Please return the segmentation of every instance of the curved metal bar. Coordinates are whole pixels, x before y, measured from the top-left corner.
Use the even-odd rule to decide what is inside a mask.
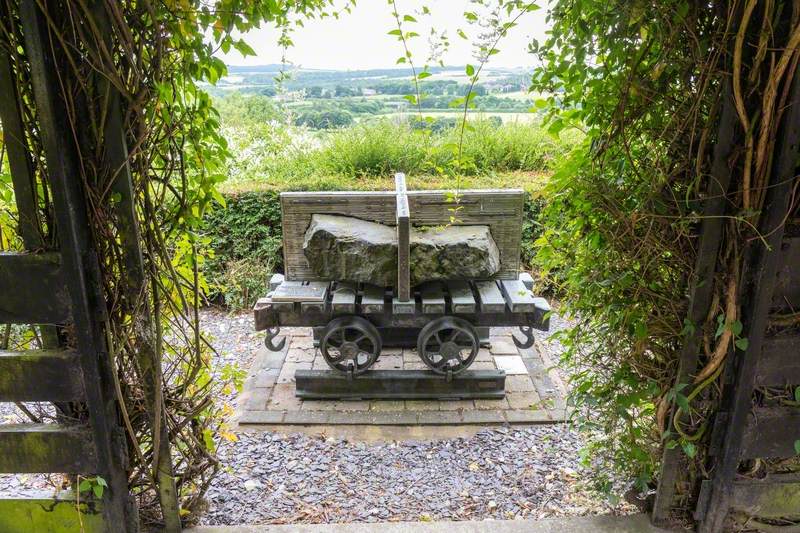
[[[280,351],[284,348],[286,341],[285,337],[281,339],[277,345],[273,343],[274,339],[280,334],[280,327],[273,328],[266,328],[266,336],[264,342],[265,347],[272,351]]]
[[[522,341],[518,340],[517,337],[512,334],[512,339],[515,345],[520,349],[526,349],[532,347],[535,341],[533,333],[533,327],[529,326],[519,326],[520,332],[524,335],[525,339]]]

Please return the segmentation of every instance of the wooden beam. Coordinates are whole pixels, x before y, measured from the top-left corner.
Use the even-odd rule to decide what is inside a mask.
[[[330,370],[314,370],[300,369],[295,374],[297,396],[304,399],[428,399],[471,399],[475,398],[490,399],[502,399],[505,395],[505,372],[496,370],[467,370],[454,376],[449,383],[445,376],[437,375],[427,370],[371,370],[355,379],[348,379],[346,375]]]
[[[396,226],[398,246],[398,268],[397,297],[400,302],[405,302],[409,301],[411,296],[410,288],[410,214],[405,179],[405,175],[399,172],[395,177],[396,199]]]
[[[800,308],[800,236],[785,237],[781,245],[781,256],[773,298],[773,312],[782,312],[787,313]]]
[[[748,415],[742,438],[740,460],[760,458],[790,458],[798,455],[793,444],[800,439],[800,408],[792,406],[785,406],[781,407],[756,408]]]
[[[7,533],[25,533],[41,531],[51,533],[73,533],[79,531],[83,533],[98,533],[107,531],[102,518],[101,503],[84,496],[80,498],[80,513],[73,492],[63,491],[54,497],[52,491],[42,492],[31,497],[9,498],[0,498],[0,531]]]
[[[754,240],[746,252],[745,263],[748,267],[741,297],[743,336],[750,340],[746,351],[735,350],[727,364],[731,366],[732,385],[724,389],[720,410],[728,413],[720,453],[714,466],[711,491],[705,516],[698,529],[699,533],[715,533],[722,530],[730,507],[734,480],[737,474],[743,449],[747,449],[744,437],[751,410],[756,364],[761,354],[776,282],[781,245],[784,235],[791,194],[795,181],[797,160],[800,155],[800,67],[796,67],[786,109],[778,131],[773,164],[758,230],[759,234],[766,236],[764,240]],[[786,430],[788,423],[781,422],[780,427]],[[797,425],[800,418],[794,418]]]
[[[19,352],[0,352],[0,402],[19,402],[23,401],[40,402],[65,402],[82,400],[84,396],[82,375],[77,354],[69,351],[30,350]]]
[[[20,109],[19,96],[16,86],[17,77],[12,67],[10,58],[5,48],[0,47],[0,119],[2,123],[3,139],[7,152],[18,216],[18,232],[27,250],[40,250],[44,245],[36,197],[36,179],[27,141],[24,134],[23,117]],[[9,18],[3,6],[0,11],[4,19]]]
[[[103,515],[110,530],[130,531],[136,519],[129,504],[128,482],[125,466],[124,442],[117,438],[119,416],[111,366],[102,323],[105,308],[100,292],[99,266],[93,246],[80,166],[80,158],[70,119],[71,115],[59,90],[64,86],[63,76],[72,75],[72,70],[65,62],[60,42],[52,36],[37,0],[20,0],[18,10],[24,36],[24,50],[30,64],[31,81],[46,162],[49,182],[52,188],[55,219],[58,229],[58,242],[62,257],[62,266],[70,298],[72,331],[85,379],[86,403],[92,437],[85,447],[87,459],[90,454],[96,458],[92,464],[72,466],[87,466],[78,470],[104,476],[109,488],[104,494]],[[51,10],[50,16],[61,17],[59,12]]]
[[[733,510],[745,513],[750,516],[766,519],[777,519],[800,516],[800,476],[796,474],[772,474],[763,479],[743,480],[737,480],[734,484],[731,506]]]
[[[722,108],[716,132],[717,141],[713,150],[713,157],[707,180],[708,188],[704,205],[696,258],[690,286],[690,297],[686,320],[696,327],[686,328],[679,358],[675,383],[690,383],[697,370],[703,332],[701,327],[711,304],[716,262],[725,221],[723,216],[728,208],[727,195],[731,179],[730,156],[737,147],[736,138],[737,119],[730,77],[724,83],[722,94]],[[681,448],[665,446],[662,456],[659,481],[652,514],[653,523],[660,525],[669,523],[679,475],[686,470],[680,465],[684,459]],[[667,419],[672,420],[672,414]]]
[[[64,324],[70,321],[70,300],[59,254],[55,253],[44,253],[40,254],[24,253],[0,252],[0,323],[29,324]]]
[[[783,334],[766,338],[761,354],[757,361],[754,381],[755,387],[763,387],[793,385],[800,384],[800,335],[796,334]]]
[[[60,473],[83,474],[98,472],[97,457],[92,440],[92,433],[86,427],[51,424],[0,424],[0,473]]]

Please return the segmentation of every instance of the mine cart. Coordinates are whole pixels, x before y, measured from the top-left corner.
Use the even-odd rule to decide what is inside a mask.
[[[259,300],[254,309],[256,331],[266,330],[266,347],[279,352],[286,340],[276,341],[282,327],[313,327],[314,343],[332,371],[297,371],[298,394],[307,397],[334,397],[363,380],[374,381],[379,373],[381,391],[388,394],[362,394],[373,397],[400,397],[445,396],[447,385],[457,382],[474,392],[471,396],[462,390],[458,397],[496,397],[502,395],[503,371],[468,371],[483,344],[488,343],[489,327],[518,327],[523,340],[513,337],[519,349],[533,345],[533,329],[548,330],[549,307],[545,299],[532,296],[530,275],[519,273],[524,192],[520,190],[466,190],[456,194],[440,191],[406,191],[404,175],[397,174],[395,192],[295,192],[281,194],[285,275],[273,275],[268,296]],[[464,279],[472,265],[458,264],[460,259],[473,257],[454,241],[447,230],[459,226],[481,229],[491,242],[476,251],[493,271],[489,279]],[[387,346],[414,347],[429,371],[369,371]],[[353,280],[353,271],[376,270],[375,263],[383,261],[391,271],[389,283],[379,285]],[[315,236],[310,234],[315,228],[330,233],[337,230],[320,226],[336,224],[349,234],[338,236],[343,245],[326,243],[316,251],[321,257],[311,257]],[[376,225],[375,254],[362,252],[354,236],[362,223]],[[448,271],[435,273],[415,270],[415,254],[430,262],[445,261]],[[300,391],[311,382],[316,384],[337,379],[339,388],[319,385],[316,395]],[[426,249],[417,239],[419,228],[425,228],[432,237]],[[349,281],[330,277],[336,269],[349,271]],[[398,388],[386,384],[386,380],[401,379],[412,384]],[[471,239],[482,232],[476,230],[465,237]],[[452,256],[447,256],[446,246],[453,247]],[[470,385],[463,384],[470,379],[479,381]],[[436,392],[424,393],[426,385]],[[415,283],[429,275],[435,278]]]

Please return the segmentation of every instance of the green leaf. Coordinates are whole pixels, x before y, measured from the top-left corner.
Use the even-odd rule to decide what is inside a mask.
[[[95,484],[92,489],[94,494],[94,495],[97,499],[101,499],[104,491],[104,487],[99,484]]]
[[[424,79],[429,77],[433,75],[431,73],[426,71],[421,71],[417,76],[418,79]]]
[[[749,346],[749,342],[747,338],[740,338],[735,341],[735,345],[737,349],[743,351],[747,350],[748,346]]]
[[[466,75],[471,77],[472,76],[474,75],[475,71],[475,69],[473,65],[469,64],[467,64],[465,68]]]
[[[417,21],[413,16],[409,15],[404,15],[403,20],[403,21],[408,22],[417,22]]]
[[[394,29],[390,31],[389,30],[388,35],[393,35],[397,36],[402,37],[402,33],[400,29]]]
[[[234,43],[234,48],[239,51],[242,56],[253,56],[257,55],[254,49],[243,40],[240,39],[238,42]]]
[[[685,395],[677,393],[675,398],[677,404],[684,413],[688,413],[690,410],[690,405],[688,399]]]
[[[682,448],[686,455],[690,458],[694,458],[696,455],[697,451],[696,447],[693,443],[689,442],[683,442],[682,444]]]
[[[800,440],[796,440],[794,443],[794,447],[796,454],[800,455]]]

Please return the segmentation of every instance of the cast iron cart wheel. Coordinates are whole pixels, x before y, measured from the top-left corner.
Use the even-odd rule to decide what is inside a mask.
[[[456,374],[468,368],[476,358],[479,348],[479,339],[475,329],[468,321],[455,317],[441,317],[427,324],[421,331],[418,338],[417,349],[419,356],[430,369],[439,374],[446,374],[450,372]]]
[[[361,374],[370,368],[376,361],[381,351],[382,345],[381,337],[377,330],[370,322],[363,318],[355,316],[338,317],[329,322],[320,342],[320,350],[327,364],[333,369],[343,373]]]

